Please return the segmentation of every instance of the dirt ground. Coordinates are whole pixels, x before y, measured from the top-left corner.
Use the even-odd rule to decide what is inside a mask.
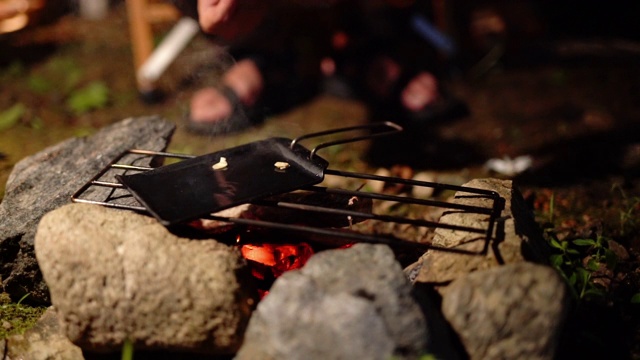
[[[415,170],[432,171],[436,181],[459,184],[478,177],[514,178],[549,236],[566,243],[579,239],[606,239],[603,246],[578,247],[581,261],[571,261],[567,274],[594,258],[603,266],[598,269],[588,267],[589,283],[603,294],[596,296],[580,295],[563,342],[563,355],[597,354],[612,358],[640,358],[638,321],[640,284],[640,223],[637,219],[640,208],[640,73],[638,44],[629,43],[580,42],[585,39],[572,39],[563,46],[533,47],[514,55],[507,53],[490,70],[472,78],[465,67],[458,68],[446,86],[469,107],[470,115],[455,120],[434,124],[411,138],[422,140],[409,151],[394,151],[395,142],[384,140],[394,163],[411,165]],[[268,119],[263,126],[235,135],[212,138],[190,134],[185,129],[184,119],[191,94],[202,85],[214,83],[227,61],[205,38],[197,37],[171,66],[159,84],[166,97],[153,104],[141,100],[135,84],[126,13],[122,3],[117,3],[105,20],[84,20],[70,12],[51,24],[34,27],[21,32],[0,37],[0,183],[4,184],[17,161],[71,136],[84,136],[103,126],[130,117],[158,114],[176,123],[178,127],[169,151],[201,154],[271,136],[293,136],[367,121],[369,114],[362,102],[322,94],[305,104]],[[368,143],[345,146],[326,155],[334,168],[375,173],[379,165],[367,160]],[[487,169],[487,160],[532,156],[532,167],[515,177]],[[83,96],[91,99],[90,88],[98,94],[93,107],[82,107]],[[615,253],[615,263],[605,261],[600,249]],[[169,27],[163,24],[156,29],[158,41]],[[10,108],[18,114],[14,121],[7,120]],[[79,97],[80,104],[69,99]]]

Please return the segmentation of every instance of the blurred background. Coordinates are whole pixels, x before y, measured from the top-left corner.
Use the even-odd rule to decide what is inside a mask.
[[[410,135],[411,146],[406,147],[407,138],[381,140],[382,144],[349,144],[324,154],[333,168],[374,173],[381,167],[391,168],[391,175],[400,176],[407,167],[414,171],[428,171],[433,181],[460,184],[481,176],[515,179],[539,218],[554,218],[553,230],[593,235],[593,228],[622,244],[630,256],[614,271],[623,275],[619,286],[628,306],[629,292],[640,287],[640,243],[638,215],[640,202],[640,1],[549,1],[417,0],[425,2],[429,23],[445,43],[431,42],[440,68],[444,70],[443,85],[468,108],[466,115],[425,124]],[[191,95],[199,88],[219,82],[221,73],[235,61],[219,46],[201,33],[169,2],[132,0],[0,0],[0,200],[4,193],[4,184],[17,161],[70,137],[90,135],[102,127],[127,118],[157,114],[178,125],[169,151],[199,155],[271,136],[294,137],[311,132],[366,122],[376,116],[360,100],[334,93],[321,93],[304,103],[273,116],[256,128],[230,135],[209,137],[186,132],[185,121]],[[577,334],[582,326],[592,333],[568,340],[583,347],[594,333],[607,344],[594,353],[609,357],[615,347],[620,354],[640,354],[637,321],[638,309],[626,306],[614,311],[609,303],[589,313],[590,319],[572,322]],[[150,78],[141,77],[139,69],[169,40],[169,61],[156,66],[160,71]],[[178,31],[177,39],[166,40]]]
[[[419,146],[393,155],[397,162],[428,169],[466,169],[485,168],[486,160],[532,156],[538,184],[638,170],[637,134],[640,46],[640,4],[635,1],[619,1],[609,6],[599,1],[504,1],[426,0],[431,25],[449,42],[450,48],[435,47],[440,67],[446,71],[445,84],[469,108],[468,116],[426,127]],[[171,3],[151,0],[0,0],[0,180],[3,184],[14,162],[67,137],[86,135],[107,124],[129,117],[158,114],[178,124],[172,150],[198,154],[280,132],[295,135],[361,121],[372,116],[359,100],[323,93],[310,101],[272,118],[261,127],[236,135],[213,138],[192,135],[182,130],[191,94],[202,86],[214,84],[233,61],[219,46],[187,25],[181,27],[183,40],[174,41],[172,53],[149,82],[139,76],[142,65],[180,23],[181,14]]]

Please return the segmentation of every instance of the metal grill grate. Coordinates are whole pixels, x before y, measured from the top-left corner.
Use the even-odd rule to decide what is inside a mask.
[[[429,249],[463,253],[482,254],[487,251],[494,229],[494,225],[504,206],[502,198],[495,191],[454,185],[327,169],[325,173],[325,181],[318,185],[305,187],[299,190],[349,197],[367,198],[376,203],[384,202],[387,210],[399,206],[411,206],[414,214],[422,214],[431,212],[456,211],[465,214],[481,214],[487,216],[486,227],[478,228],[446,223],[387,211],[380,212],[380,207],[374,205],[372,213],[327,206],[322,206],[264,199],[255,200],[251,204],[308,212],[309,216],[319,216],[323,214],[348,217],[361,220],[380,225],[376,227],[358,226],[343,228],[327,228],[272,221],[210,215],[205,218],[235,224],[234,236],[240,233],[246,235],[259,233],[296,235],[305,241],[336,245],[358,242],[377,243],[387,244],[393,247],[415,249],[425,251]],[[135,163],[161,164],[195,158],[190,155],[134,149],[130,149],[117,157],[76,192],[72,197],[72,202],[95,204],[113,208],[130,210],[148,214],[147,209],[143,206],[115,179],[116,175],[122,175],[153,170],[156,166],[140,166]],[[462,192],[466,195],[488,199],[488,206],[470,206],[454,202],[408,196],[391,195],[370,190],[365,186],[358,190],[348,190],[322,186],[326,183],[333,183],[332,176],[343,182],[353,181],[364,183],[376,182],[404,186],[429,188],[435,191],[447,191]],[[439,228],[478,234],[478,238],[485,241],[484,249],[480,253],[441,247],[406,236],[409,230],[423,234],[433,234],[433,230]]]

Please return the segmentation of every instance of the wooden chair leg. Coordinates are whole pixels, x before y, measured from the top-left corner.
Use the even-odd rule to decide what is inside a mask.
[[[153,40],[151,26],[147,18],[146,12],[148,4],[146,0],[126,0],[127,11],[128,15],[135,71],[137,75],[137,71],[151,54],[153,50]],[[149,83],[136,77],[137,86],[140,93],[146,93],[152,92],[155,88],[155,84]]]
[[[150,0],[126,0],[135,70],[138,91],[144,96],[153,96],[157,86],[156,82],[160,75],[195,33],[197,29],[197,22],[184,18],[180,20],[181,13],[173,5]],[[152,24],[162,22],[177,22],[177,23],[158,48],[154,50]]]

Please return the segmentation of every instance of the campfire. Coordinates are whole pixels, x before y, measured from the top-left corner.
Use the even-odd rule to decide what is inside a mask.
[[[508,180],[479,179],[460,186],[427,182],[416,176],[396,172],[388,176],[323,169],[320,181],[272,194],[261,194],[244,203],[210,208],[195,217],[172,223],[158,214],[117,179],[119,175],[152,174],[173,164],[189,163],[195,156],[136,150],[137,146],[155,149],[164,148],[163,144],[130,143],[108,152],[103,142],[114,140],[113,131],[132,132],[121,126],[88,140],[65,143],[69,151],[49,150],[38,156],[45,176],[34,178],[34,171],[26,171],[38,202],[44,194],[55,201],[34,218],[40,220],[31,241],[54,308],[64,335],[84,351],[118,351],[124,342],[132,342],[137,350],[166,350],[235,356],[239,359],[297,357],[282,350],[290,349],[306,355],[320,351],[323,358],[377,358],[416,358],[429,351],[443,358],[456,358],[439,346],[448,342],[449,324],[455,332],[450,338],[461,340],[468,354],[486,354],[486,323],[495,324],[492,353],[552,353],[557,326],[562,319],[564,298],[547,294],[563,294],[563,280],[548,267],[523,262],[528,259],[543,261],[545,253],[534,229],[525,201]],[[74,167],[87,184],[52,182],[51,173],[64,174],[70,162],[77,163],[79,154],[91,153],[90,161]],[[210,172],[230,175],[239,162],[228,155],[223,163],[214,153],[210,162],[201,162]],[[285,176],[298,165],[278,166],[267,162],[269,175]],[[140,120],[122,123],[147,128]],[[183,217],[181,206],[171,206],[177,216]],[[250,177],[251,185],[260,185],[261,177]],[[19,197],[12,204],[31,204]],[[501,344],[518,344],[503,350]],[[67,204],[70,195],[75,203]]]
[[[295,244],[275,244],[269,243],[247,244],[239,245],[242,256],[247,260],[253,276],[257,281],[258,291],[261,297],[265,297],[274,280],[287,271],[301,268],[315,252],[310,244],[303,242]]]
[[[274,280],[286,271],[301,268],[311,256],[319,251],[350,246],[359,242],[390,245],[401,262],[408,264],[428,250],[456,251],[432,245],[429,240],[433,229],[440,228],[468,232],[486,241],[490,239],[500,206],[496,192],[481,189],[395,177],[348,172],[326,168],[328,163],[314,154],[322,144],[310,152],[302,147],[293,147],[301,138],[291,141],[291,153],[287,162],[291,167],[274,167],[273,152],[279,156],[288,150],[281,145],[286,141],[279,139],[267,143],[266,155],[262,144],[253,143],[218,153],[198,157],[187,155],[132,149],[119,156],[72,196],[74,202],[89,203],[146,213],[155,217],[168,228],[181,231],[187,228],[237,247],[249,264],[264,296]],[[267,159],[259,164],[270,169],[268,174],[261,177],[248,177],[244,172],[233,169],[236,154],[259,151]],[[487,207],[472,206],[413,195],[423,193],[427,192],[462,191],[476,197],[484,197],[490,200]],[[487,226],[482,228],[443,223],[436,220],[444,210],[491,216]],[[172,165],[155,167],[141,167],[122,161],[133,156],[155,158],[154,164],[161,164],[170,160]],[[300,167],[299,163],[305,166],[312,162],[320,174],[285,173]],[[92,199],[93,187],[112,188],[109,198]],[[224,198],[203,196],[200,192],[212,189],[233,194]],[[204,185],[193,185],[198,175],[206,174]],[[255,183],[264,180],[264,176],[275,176],[265,185]],[[285,184],[274,184],[275,179],[284,179]],[[252,160],[245,166],[256,167],[256,161]],[[324,184],[341,184],[339,189]]]

